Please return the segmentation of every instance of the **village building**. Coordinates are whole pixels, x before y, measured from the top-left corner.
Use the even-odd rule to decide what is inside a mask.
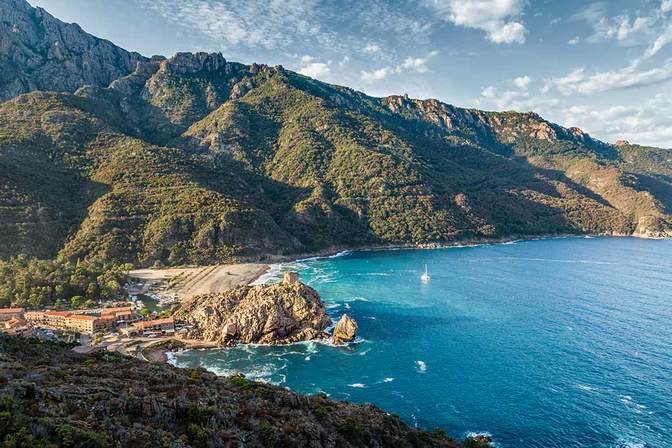
[[[15,330],[24,326],[25,326],[26,322],[22,319],[14,318],[3,322],[5,331],[6,330]]]
[[[26,321],[35,327],[67,332],[86,334],[90,335],[113,328],[114,322],[114,316],[110,319],[102,319],[96,316],[73,314],[66,311],[34,311],[30,312],[26,312],[24,316]]]
[[[146,321],[142,321],[134,323],[133,326],[137,329],[138,333],[145,335],[153,334],[174,333],[175,330],[173,318],[165,318],[161,319]]]
[[[22,319],[25,312],[25,308],[0,308],[0,322],[8,321],[14,319]]]
[[[114,321],[120,323],[134,322],[137,318],[137,314],[133,311],[131,307],[117,307],[113,308],[107,308],[100,311],[101,318],[113,318]]]
[[[72,332],[84,334],[93,334],[104,330],[106,326],[104,321],[94,316],[80,315],[72,315],[67,318],[67,329]]]

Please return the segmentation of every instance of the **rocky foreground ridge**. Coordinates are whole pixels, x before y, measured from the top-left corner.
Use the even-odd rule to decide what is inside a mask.
[[[444,437],[441,432],[431,433],[413,429],[399,419],[372,406],[333,401],[323,395],[303,396],[275,386],[252,382],[241,376],[219,377],[202,369],[182,369],[146,363],[114,353],[76,354],[66,347],[51,343],[0,336],[0,446],[15,447],[155,448],[220,447],[417,447],[486,447],[483,442],[469,440],[463,445]]]
[[[332,323],[316,290],[298,281],[298,276],[282,283],[251,286],[241,286],[224,292],[197,296],[188,300],[176,312],[176,316],[184,320],[192,327],[187,334],[189,338],[231,346],[240,343],[284,344],[302,341],[328,338],[324,330]]]

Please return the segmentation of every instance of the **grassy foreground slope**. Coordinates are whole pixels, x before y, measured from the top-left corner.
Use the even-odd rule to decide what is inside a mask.
[[[444,437],[441,432],[429,433],[411,428],[396,416],[388,414],[370,405],[358,405],[331,400],[324,395],[302,396],[282,388],[247,380],[243,377],[219,377],[202,369],[182,369],[147,363],[113,353],[99,353],[83,357],[57,344],[0,336],[0,445],[11,447],[77,447],[100,448],[117,446],[132,447],[219,447],[238,446],[261,447],[442,447],[451,448],[488,446],[470,439],[463,445]]]

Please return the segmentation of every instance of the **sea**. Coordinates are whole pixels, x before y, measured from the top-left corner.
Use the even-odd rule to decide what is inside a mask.
[[[172,362],[181,367],[202,367],[221,375],[241,372],[249,378],[283,386],[303,394],[327,393],[332,399],[371,403],[402,418],[411,425],[430,430],[441,428],[452,437],[461,438],[471,434],[490,434],[497,447],[657,447],[672,447],[672,240],[606,238],[563,238],[441,249],[407,249],[345,252],[331,257],[307,259],[275,266],[261,281],[276,282],[284,270],[298,270],[302,280],[319,291],[334,321],[346,312],[358,322],[359,330],[355,343],[338,347],[325,343],[308,342],[284,346],[241,346],[229,349],[189,350],[175,354]],[[420,281],[426,264],[431,279],[427,282]]]

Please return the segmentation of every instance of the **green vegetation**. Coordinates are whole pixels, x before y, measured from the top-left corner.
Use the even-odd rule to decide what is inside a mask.
[[[139,266],[201,264],[308,252],[346,246],[434,243],[569,233],[639,234],[653,236],[672,235],[672,174],[669,150],[603,144],[575,129],[563,129],[532,113],[488,112],[458,108],[432,100],[420,101],[404,97],[372,98],[346,88],[321,83],[283,69],[222,62],[213,55],[202,70],[191,70],[198,62],[190,59],[188,72],[173,68],[194,56],[181,55],[148,79],[144,96],[112,89],[88,88],[76,94],[31,93],[0,104],[0,222],[0,258],[19,254],[84,262],[93,266],[128,263]]]
[[[174,447],[177,442],[184,447],[208,447],[225,445],[230,442],[244,440],[247,446],[279,447],[332,446],[347,448],[366,446],[417,448],[431,447],[460,448],[461,444],[447,438],[441,433],[428,433],[412,428],[395,416],[389,415],[371,405],[359,405],[331,400],[324,396],[301,396],[283,388],[246,380],[233,381],[199,369],[180,369],[142,362],[132,358],[110,353],[79,355],[61,344],[0,336],[0,360],[4,367],[0,373],[0,448],[50,448],[54,447],[93,448],[128,446],[139,448]],[[325,410],[319,417],[314,413],[317,408]]]
[[[19,256],[5,261],[0,261],[0,307],[18,306],[36,309],[47,307],[58,309],[79,308],[94,308],[99,301],[119,299],[122,292],[122,286],[127,280],[129,265],[111,265],[98,268],[80,263],[73,263],[66,261],[42,260]]]

